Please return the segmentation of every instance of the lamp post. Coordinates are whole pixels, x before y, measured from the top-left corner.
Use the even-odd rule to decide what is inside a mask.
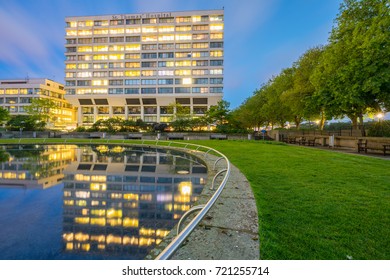
[[[21,124],[20,127],[20,138],[22,138],[23,128],[25,122],[23,121],[21,121],[20,124]]]

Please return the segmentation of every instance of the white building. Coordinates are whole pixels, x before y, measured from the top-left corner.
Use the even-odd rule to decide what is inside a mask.
[[[66,17],[66,45],[65,80],[66,97],[78,110],[78,125],[88,126],[100,119],[115,117],[126,119],[142,119],[147,122],[169,122],[172,116],[169,112],[168,106],[177,103],[189,107],[194,116],[201,116],[210,106],[215,105],[223,98],[223,60],[224,10],[208,10],[202,11],[168,12],[157,13]]]
[[[65,101],[65,94],[64,85],[49,79],[41,78],[28,78],[26,79],[8,79],[0,80],[0,105],[9,111],[11,116],[16,115],[26,115],[25,107],[31,105],[32,99],[40,98],[41,99],[49,99],[55,102],[57,108],[50,111],[51,114],[56,117],[53,123],[48,124],[48,127],[54,129],[65,129],[76,126],[76,111],[66,99]]]

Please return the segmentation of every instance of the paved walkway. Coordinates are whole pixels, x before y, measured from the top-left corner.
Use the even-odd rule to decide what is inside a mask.
[[[258,233],[258,215],[255,200],[249,183],[243,174],[233,165],[229,179],[222,193],[212,208],[171,259],[180,260],[244,260],[259,259],[260,255]],[[209,181],[197,203],[198,204],[204,204],[213,192],[209,188],[214,175],[217,172],[212,171],[208,179]],[[169,236],[162,242],[158,248],[154,249],[148,258],[153,259],[170,241],[174,236],[172,231]],[[216,158],[210,156],[207,161],[210,171]],[[223,164],[222,160],[218,165],[221,169]],[[186,220],[191,221],[191,216]]]

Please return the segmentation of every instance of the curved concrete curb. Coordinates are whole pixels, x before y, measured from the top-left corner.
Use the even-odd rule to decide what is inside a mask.
[[[260,257],[258,231],[258,217],[255,199],[249,183],[245,176],[235,166],[231,165],[231,171],[229,179],[219,198],[204,218],[178,250],[173,255],[170,259],[177,260],[258,260]],[[217,165],[217,170],[213,171],[214,163],[218,158],[212,155],[205,156],[202,152],[186,150],[187,153],[191,153],[203,159],[208,166],[209,174],[208,181],[197,202],[196,205],[205,204],[210,198],[215,190],[210,190],[211,183],[215,174],[226,166],[224,162],[220,161]],[[176,234],[177,226],[175,226],[168,236],[154,249],[149,254],[145,259],[153,259],[172,241]],[[184,228],[189,221],[198,213],[196,212],[188,217],[182,226]],[[224,176],[221,175],[215,184],[216,189]]]
[[[260,258],[259,242],[258,235],[258,217],[256,203],[249,183],[243,174],[236,167],[232,165],[231,175],[225,188],[216,203],[211,209],[205,218],[188,238],[187,242],[173,255],[172,259],[179,260],[205,260],[209,259],[222,260],[234,259],[239,260],[255,260]]]

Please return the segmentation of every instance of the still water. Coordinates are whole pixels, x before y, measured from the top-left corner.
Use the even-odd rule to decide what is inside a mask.
[[[180,218],[196,201],[203,188],[207,178],[207,169],[204,163],[198,158],[180,151],[141,147],[132,147],[110,146],[22,145],[24,146],[4,146],[0,151],[0,259],[143,259],[170,231]]]

